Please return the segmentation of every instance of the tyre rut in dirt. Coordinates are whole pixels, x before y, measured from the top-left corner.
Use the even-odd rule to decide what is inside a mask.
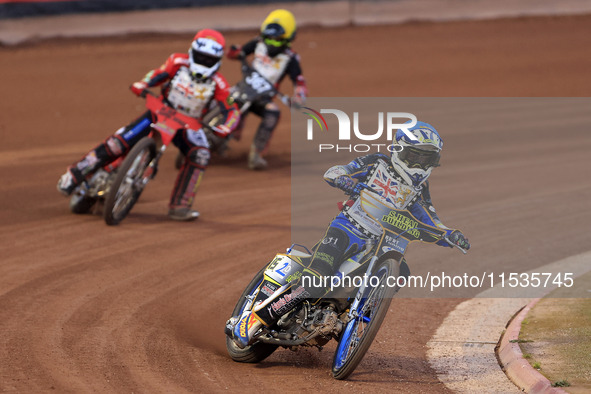
[[[146,137],[138,142],[131,150],[119,167],[117,175],[111,186],[105,202],[104,211],[104,216],[105,222],[109,225],[116,225],[125,218],[138,199],[145,185],[144,180],[146,176],[145,171],[156,155],[156,144],[152,138]]]
[[[389,276],[397,276],[399,271],[399,263],[391,258],[379,263],[373,274],[379,278],[379,282],[376,287],[368,288],[367,295],[358,307],[358,316],[346,325],[342,333],[334,356],[332,370],[333,377],[340,380],[345,379],[352,373],[360,362],[371,345],[388,311],[392,298],[396,291],[394,287],[388,287],[386,281]]]
[[[245,363],[257,363],[263,360],[272,354],[277,349],[276,345],[261,343],[256,343],[241,350],[230,337],[226,337],[227,350],[231,358],[235,361]],[[241,316],[245,306],[248,301],[246,297],[252,294],[258,287],[262,281],[266,267],[265,267],[259,271],[251,281],[241,295],[232,313],[232,316]]]

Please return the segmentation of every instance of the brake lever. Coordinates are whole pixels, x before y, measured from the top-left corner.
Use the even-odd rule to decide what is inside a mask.
[[[291,100],[288,96],[279,92],[277,92],[277,95],[280,101],[285,105],[289,107],[292,105]]]
[[[301,107],[303,106],[291,100],[289,96],[278,91],[277,91],[275,95],[283,104],[289,108],[299,109],[303,108]]]

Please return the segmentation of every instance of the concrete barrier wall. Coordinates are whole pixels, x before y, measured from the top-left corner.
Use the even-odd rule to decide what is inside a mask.
[[[57,1],[35,0],[0,0],[0,19],[71,14],[88,13],[134,11],[156,9],[187,8],[200,7],[246,5],[286,2],[290,0],[69,0]]]

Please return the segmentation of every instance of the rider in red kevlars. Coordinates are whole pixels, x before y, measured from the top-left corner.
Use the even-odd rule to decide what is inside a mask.
[[[294,94],[292,101],[297,104],[303,105],[308,93],[306,83],[302,73],[299,56],[291,48],[291,42],[295,39],[296,29],[296,22],[292,13],[286,10],[279,9],[270,13],[261,26],[261,34],[241,47],[232,46],[227,56],[232,59],[237,59],[241,56],[255,55],[251,66],[276,87],[287,74],[294,85]],[[262,156],[267,149],[274,130],[279,122],[280,112],[278,106],[269,99],[253,102],[249,110],[262,118],[254,138],[248,158],[248,168],[255,170],[267,168],[267,162]]]
[[[209,139],[204,130],[181,129],[177,131],[172,141],[186,157],[181,167],[171,196],[169,208],[169,217],[174,220],[186,221],[196,219],[200,213],[191,209],[194,197],[210,158],[210,139],[226,138],[238,124],[240,117],[238,109],[229,96],[229,86],[225,78],[218,72],[225,47],[225,40],[222,34],[214,30],[205,29],[198,32],[194,38],[188,53],[173,53],[160,68],[151,71],[139,82],[134,83],[129,89],[138,96],[147,88],[163,85],[162,92],[166,103],[182,113],[200,120],[217,105],[225,119],[215,129]],[[152,113],[148,111],[127,126],[122,127],[78,161],[71,165],[60,179],[56,188],[64,195],[69,196],[79,184],[96,171],[129,151],[133,145],[150,133],[150,125],[154,121]]]

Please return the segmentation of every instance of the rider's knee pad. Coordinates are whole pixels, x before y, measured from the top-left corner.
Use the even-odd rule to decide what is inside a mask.
[[[118,157],[122,155],[126,150],[127,146],[122,140],[120,136],[114,135],[107,138],[104,145],[106,154],[110,157]]]
[[[265,110],[274,111],[279,111],[279,107],[273,102],[272,101],[267,103],[266,103],[264,107]]]
[[[280,113],[279,109],[276,107],[271,109],[265,108],[262,119],[262,125],[270,131],[271,131],[275,128],[279,121],[280,117]]]
[[[191,149],[188,153],[187,158],[189,162],[203,169],[204,169],[208,166],[211,155],[209,148],[200,147],[196,147]]]
[[[346,232],[338,228],[330,227],[323,238],[319,243],[318,247],[315,252],[311,263],[310,268],[322,275],[332,275],[338,267],[343,257],[350,246],[350,239]]]

